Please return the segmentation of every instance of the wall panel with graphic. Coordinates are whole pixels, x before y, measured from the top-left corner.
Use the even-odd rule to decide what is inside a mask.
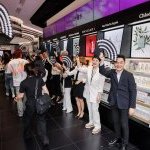
[[[107,31],[104,33],[104,39],[106,39],[112,42],[115,47],[117,51],[117,54],[120,54],[120,50],[122,41],[123,32],[123,28],[119,28],[121,29],[118,29]]]
[[[137,25],[134,25],[132,31],[132,42],[131,53],[131,57],[150,58],[150,22],[141,24]]]

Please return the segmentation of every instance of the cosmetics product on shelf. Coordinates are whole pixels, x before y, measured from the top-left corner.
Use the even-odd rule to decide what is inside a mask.
[[[150,116],[149,118],[150,114],[150,108],[145,107],[137,104],[136,111],[136,116],[140,117],[148,121],[149,123],[150,120]]]

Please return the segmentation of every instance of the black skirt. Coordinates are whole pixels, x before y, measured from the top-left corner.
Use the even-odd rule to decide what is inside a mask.
[[[74,85],[73,88],[73,96],[76,97],[83,99],[84,98],[83,95],[85,83],[79,83],[78,85]]]

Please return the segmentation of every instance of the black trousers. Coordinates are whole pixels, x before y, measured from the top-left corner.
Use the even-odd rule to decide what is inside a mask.
[[[48,140],[47,133],[46,120],[45,118],[46,114],[40,115],[36,114],[35,107],[31,106],[26,106],[26,110],[25,110],[23,118],[24,132],[24,136],[26,137],[31,136],[31,132],[33,127],[32,123],[35,118],[36,120],[37,132],[38,136],[39,134],[40,140],[44,143],[42,144],[49,143],[49,138]]]
[[[58,96],[62,96],[61,88],[60,81],[60,75],[53,75],[52,80],[52,86],[51,84],[52,88],[52,94]]]
[[[114,124],[114,128],[117,138],[121,138],[123,140],[123,144],[128,144],[129,138],[129,128],[128,121],[129,117],[128,113],[128,109],[120,109],[116,107],[113,106],[112,109],[112,113]]]

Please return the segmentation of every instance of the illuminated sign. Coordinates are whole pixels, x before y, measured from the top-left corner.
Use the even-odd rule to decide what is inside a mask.
[[[0,22],[2,29],[2,33],[3,33],[10,37],[11,39],[12,37],[12,26],[11,25],[9,16],[7,11],[4,6],[0,4]]]

